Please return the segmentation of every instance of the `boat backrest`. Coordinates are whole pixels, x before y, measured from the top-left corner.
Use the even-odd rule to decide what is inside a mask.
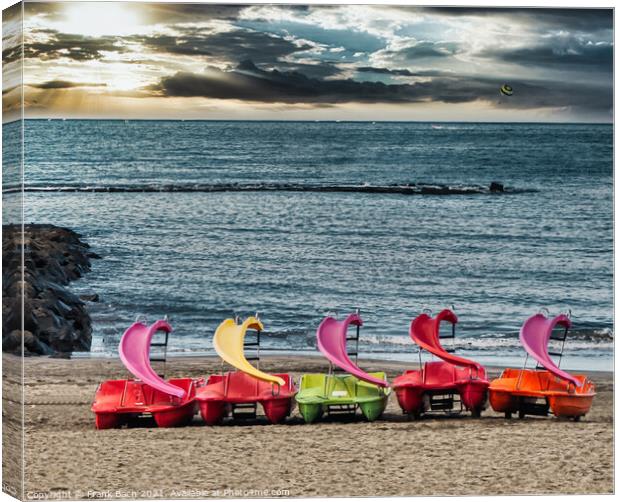
[[[230,399],[243,398],[247,398],[253,396],[257,396],[266,391],[273,392],[276,396],[280,390],[277,383],[260,380],[243,372],[237,371],[228,373],[224,375],[225,385],[225,391],[226,397]],[[277,374],[276,376],[284,382],[281,388],[288,390],[292,388],[292,381],[290,375],[286,374]],[[216,379],[212,382],[210,378],[209,383],[215,383]]]
[[[300,386],[300,391],[309,389],[322,387],[324,385],[326,374],[319,374],[313,373],[311,374],[304,374],[301,379]]]
[[[341,397],[347,397],[376,396],[378,391],[384,392],[374,384],[363,381],[351,375],[304,374],[301,380],[300,390],[307,391],[311,389],[315,390],[315,394],[327,397],[335,397],[339,395]],[[375,372],[369,374],[378,379],[385,380],[386,376],[384,372]]]
[[[382,393],[385,392],[384,389],[380,388],[378,390],[377,386],[351,376],[352,377],[348,377],[353,381],[354,387],[354,395],[358,397],[369,396],[376,396],[378,392]],[[377,379],[382,380],[387,380],[386,372],[372,372],[368,374]]]
[[[231,372],[226,375],[226,396],[231,399],[257,395],[258,391],[258,386],[259,380],[243,372],[238,371],[236,372]]]
[[[442,361],[425,362],[424,369],[424,383],[430,385],[440,385],[450,383],[455,381],[455,366],[449,363]]]

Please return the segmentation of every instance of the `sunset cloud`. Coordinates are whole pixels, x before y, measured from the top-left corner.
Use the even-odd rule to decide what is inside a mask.
[[[276,113],[289,110],[294,118],[303,118],[305,113],[326,107],[342,110],[342,118],[360,115],[363,106],[373,105],[372,110],[385,110],[378,119],[400,118],[409,109],[412,117],[431,113],[434,104],[451,105],[453,120],[496,120],[498,116],[520,120],[610,121],[612,116],[613,18],[611,9],[553,9],[431,8],[396,6],[315,6],[165,4],[105,3],[26,3],[24,26],[23,67],[27,103],[36,103],[25,111],[28,116],[98,115],[99,102],[130,117],[157,114],[158,108],[173,117],[196,116],[201,98],[210,116],[225,117],[231,108],[222,104],[235,101],[235,113],[247,118],[264,118]],[[22,50],[6,17],[3,53],[5,75],[20,75]],[[510,99],[500,98],[498,88],[507,81],[516,91]],[[481,113],[471,114],[477,102]],[[403,107],[395,114],[395,103]]]

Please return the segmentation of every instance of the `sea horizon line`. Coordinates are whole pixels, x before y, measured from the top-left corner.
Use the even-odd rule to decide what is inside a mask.
[[[4,121],[3,125],[21,121],[65,121],[132,122],[203,122],[274,123],[349,123],[372,124],[468,124],[500,125],[502,124],[521,125],[604,125],[613,126],[615,122],[579,122],[575,121],[571,122],[541,121],[476,121],[454,120],[364,120],[338,119],[209,119],[193,118],[189,119],[173,118],[113,118],[73,117],[30,117]]]

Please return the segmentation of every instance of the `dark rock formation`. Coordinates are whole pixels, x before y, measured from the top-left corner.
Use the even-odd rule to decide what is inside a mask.
[[[504,186],[502,183],[496,182],[492,182],[489,188],[490,192],[503,192],[505,191]]]
[[[3,319],[3,351],[21,354],[22,339],[25,354],[54,354],[90,350],[92,329],[90,318],[81,299],[65,287],[91,269],[91,259],[100,257],[91,251],[88,244],[80,240],[80,235],[69,229],[48,225],[25,225],[23,234],[19,225],[3,225],[3,283],[2,299]],[[21,258],[22,245],[24,250],[23,283]],[[24,315],[24,325],[22,334],[22,306]]]
[[[496,182],[491,183],[490,187],[480,185],[436,184],[413,183],[380,185],[374,184],[352,184],[348,185],[334,184],[292,183],[222,183],[208,184],[144,185],[82,186],[76,186],[64,185],[59,187],[31,186],[25,188],[26,192],[52,191],[57,192],[112,193],[154,192],[189,193],[202,192],[206,193],[223,192],[271,192],[275,191],[298,192],[316,192],[386,194],[415,195],[468,195],[497,193],[501,192],[518,193],[536,191],[531,189],[504,188],[503,184]],[[21,190],[21,187],[5,189],[4,193]]]

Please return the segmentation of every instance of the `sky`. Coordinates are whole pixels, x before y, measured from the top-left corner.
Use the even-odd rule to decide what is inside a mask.
[[[425,7],[375,5],[303,6],[96,2],[34,3],[25,3],[23,61],[25,116],[34,117],[157,119],[344,120],[611,122],[613,110],[613,13],[611,9],[516,9]],[[21,63],[20,9],[3,12],[3,105],[5,120],[19,112]],[[504,83],[513,87],[513,96],[504,96],[498,91]]]

